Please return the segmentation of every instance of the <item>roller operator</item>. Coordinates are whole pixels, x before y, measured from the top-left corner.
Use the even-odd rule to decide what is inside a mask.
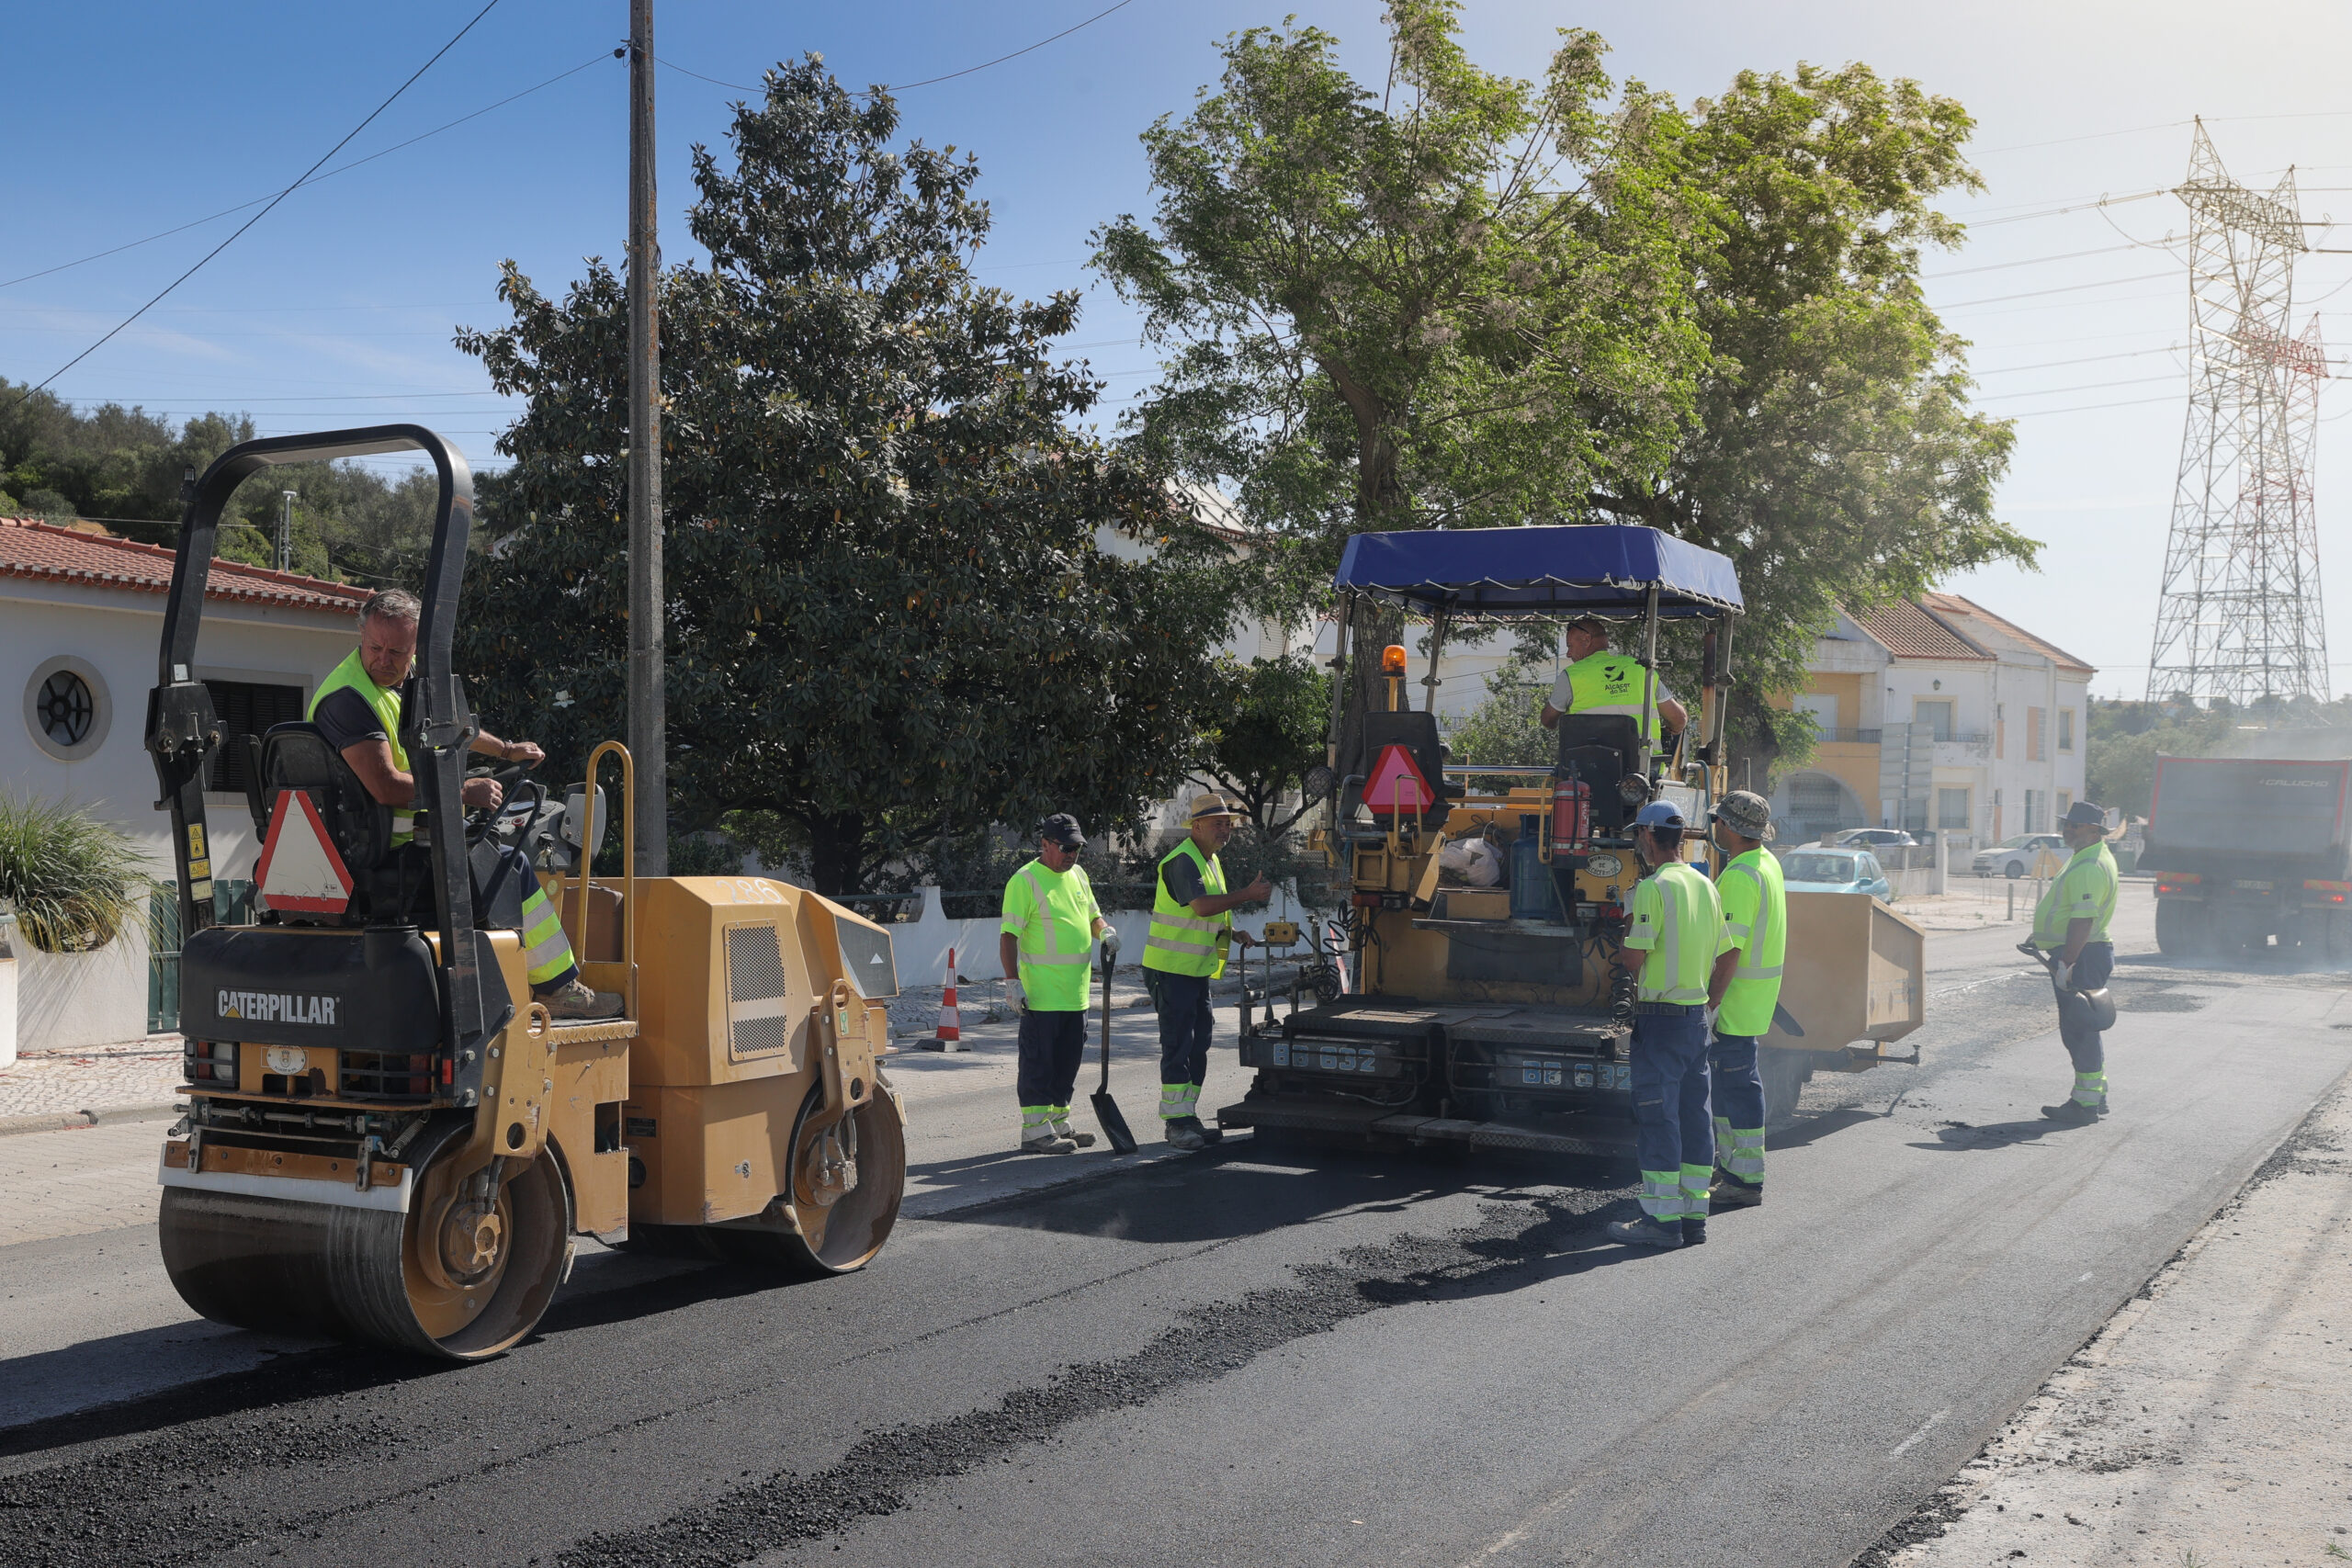
[[[413,855],[413,821],[417,785],[400,739],[402,686],[413,666],[423,605],[413,594],[390,588],[371,595],[360,611],[360,644],[322,682],[310,705],[308,718],[344,759],[373,798],[393,809],[393,853]],[[516,930],[522,936],[532,994],[555,1018],[575,1020],[616,1017],[624,999],[616,993],[594,992],[585,985],[558,916],[520,852],[508,848],[489,874],[475,867],[476,919],[486,928]],[[537,765],[545,752],[536,742],[504,740],[485,731],[475,736],[470,750],[511,764]],[[503,787],[492,779],[467,780],[460,798],[468,808],[494,809],[503,802]]]

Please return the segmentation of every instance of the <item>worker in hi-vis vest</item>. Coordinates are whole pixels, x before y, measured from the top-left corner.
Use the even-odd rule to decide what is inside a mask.
[[[1004,887],[999,952],[1008,995],[1019,1015],[1016,1084],[1022,1120],[1021,1152],[1058,1155],[1093,1145],[1094,1135],[1071,1127],[1069,1104],[1083,1055],[1093,942],[1099,936],[1107,954],[1117,952],[1118,936],[1106,926],[1078,854],[1087,841],[1075,816],[1057,812],[1037,824],[1039,855],[1014,874]]]
[[[1772,1027],[1786,953],[1786,897],[1780,861],[1764,847],[1775,835],[1768,801],[1750,791],[1733,791],[1710,811],[1714,843],[1726,861],[1716,884],[1726,929],[1735,945],[1717,958],[1709,986],[1712,1022],[1708,1058],[1715,1168],[1708,1197],[1711,1211],[1759,1205],[1763,1200],[1767,1108],[1758,1064],[1758,1042]]]
[[[1704,1242],[1713,1155],[1706,1062],[1708,984],[1717,958],[1732,945],[1713,882],[1679,857],[1686,822],[1678,805],[1661,799],[1644,806],[1635,818],[1634,840],[1645,872],[1630,897],[1623,954],[1640,954],[1629,1065],[1635,1115],[1635,1152],[1642,1177],[1641,1217],[1611,1223],[1608,1235],[1625,1244],[1670,1248]]]
[[[393,852],[415,858],[412,829],[417,786],[400,737],[402,706],[400,690],[413,667],[422,607],[416,596],[396,588],[375,592],[361,607],[360,645],[328,674],[311,701],[307,718],[347,763],[372,798],[393,808]],[[592,992],[584,983],[555,909],[521,852],[509,847],[498,855],[494,868],[473,867],[476,923],[486,929],[515,930],[521,934],[532,995],[557,1019],[593,1019],[617,1016],[624,998],[617,993]],[[471,742],[471,750],[511,763],[537,764],[545,751],[532,741],[506,741],[482,731]],[[503,790],[493,779],[467,780],[460,797],[468,808],[496,808]],[[415,880],[421,891],[429,889],[429,878],[421,872]]]
[[[1217,853],[1231,838],[1236,818],[1223,796],[1207,792],[1193,796],[1187,807],[1188,836],[1159,860],[1156,872],[1154,908],[1142,962],[1146,985],[1157,1012],[1161,1051],[1161,1116],[1166,1142],[1182,1150],[1201,1149],[1208,1140],[1198,1112],[1213,1029],[1209,983],[1223,972],[1227,938],[1247,947],[1257,939],[1232,927],[1232,909],[1268,898],[1272,886],[1261,874],[1238,894],[1227,892]]]
[[[2095,992],[2106,987],[2113,968],[2114,952],[2109,930],[2119,897],[2119,872],[2106,840],[2107,829],[2104,808],[2089,801],[2076,801],[2061,819],[2060,828],[2072,857],[2036,906],[2030,946],[2053,955],[2052,978],[2056,992]],[[2060,1007],[2061,1036],[2074,1066],[2074,1089],[2068,1099],[2041,1109],[2045,1117],[2067,1124],[2088,1124],[2106,1115],[2109,1108],[2102,1028],[2089,1009],[2069,1010],[2062,997]]]
[[[1568,662],[1558,675],[1538,719],[1544,728],[1554,730],[1564,714],[1623,714],[1636,719],[1643,746],[1652,752],[1661,748],[1660,718],[1667,728],[1680,733],[1687,723],[1687,711],[1636,658],[1610,651],[1610,627],[1600,617],[1587,615],[1569,623],[1565,635]]]

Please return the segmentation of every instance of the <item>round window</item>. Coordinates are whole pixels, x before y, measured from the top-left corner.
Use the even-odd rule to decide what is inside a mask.
[[[92,662],[68,654],[48,660],[32,671],[24,689],[23,718],[40,750],[61,761],[78,761],[94,754],[106,739],[110,726],[109,699],[106,682]]]
[[[87,682],[72,670],[62,670],[51,674],[41,686],[35,708],[43,733],[60,748],[74,748],[86,739],[96,716],[96,702]]]

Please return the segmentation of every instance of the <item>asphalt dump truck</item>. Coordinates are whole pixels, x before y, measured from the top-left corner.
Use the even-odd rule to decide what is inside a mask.
[[[1629,825],[1645,802],[1672,799],[1692,826],[1684,852],[1713,874],[1721,868],[1704,838],[1707,810],[1726,786],[1723,742],[1728,663],[1743,599],[1726,558],[1645,526],[1579,525],[1363,534],[1349,543],[1335,580],[1340,612],[1328,767],[1309,785],[1324,799],[1323,824],[1311,834],[1345,886],[1344,951],[1309,967],[1350,974],[1351,992],[1323,998],[1293,990],[1286,1017],[1245,1002],[1240,1060],[1257,1072],[1246,1098],[1219,1111],[1220,1124],[1363,1146],[1442,1145],[1613,1158],[1630,1156],[1634,1132],[1629,1056],[1632,991],[1611,980],[1639,869]],[[1700,622],[1702,690],[1688,732],[1652,749],[1629,714],[1567,714],[1559,720],[1555,754],[1507,765],[1453,765],[1430,703],[1409,704],[1407,647],[1348,648],[1364,598],[1392,605],[1426,634],[1430,698],[1447,637],[1593,615],[1614,624],[1613,645],[1654,669],[1663,625]],[[1893,1059],[1884,1049],[1922,1022],[1922,933],[1867,894],[1792,893],[1781,1010],[1761,1053],[1770,1112],[1781,1123],[1814,1070],[1860,1071]],[[1447,847],[1481,840],[1508,870],[1500,886],[1473,886],[1448,869]],[[1378,660],[1377,679],[1354,681],[1351,659]]]
[[[532,1330],[570,1270],[576,1235],[817,1277],[858,1269],[878,1253],[894,1225],[905,1181],[904,1110],[880,1069],[896,970],[888,933],[820,897],[766,879],[594,875],[594,856],[606,838],[599,770],[618,773],[624,865],[633,866],[630,757],[608,740],[560,802],[518,769],[495,773],[509,795],[500,810],[467,813],[460,799],[478,724],[450,660],[471,519],[471,478],[461,455],[428,429],[394,425],[248,442],[232,448],[189,486],[146,730],[173,829],[181,917],[186,1112],[161,1150],[160,1249],[173,1283],[196,1312],[228,1325],[384,1345],[459,1361],[496,1355]],[[284,723],[246,742],[247,806],[263,848],[253,924],[216,924],[205,790],[222,730],[198,671],[198,635],[220,513],[239,482],[266,465],[419,451],[437,472],[438,501],[413,671],[401,689],[401,742],[418,784],[410,841],[313,725]],[[531,998],[520,936],[478,924],[474,875],[518,848],[558,909],[588,985],[625,998],[618,1019],[562,1023]]]
[[[2352,761],[2159,757],[2140,869],[2156,874],[2156,938],[2164,954],[2187,958],[2233,958],[2279,947],[2328,965],[2352,962],[2352,829],[2346,814],[2352,798]]]

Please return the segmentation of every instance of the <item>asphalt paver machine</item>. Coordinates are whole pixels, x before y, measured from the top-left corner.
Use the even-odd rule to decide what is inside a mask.
[[[1312,785],[1325,799],[1324,823],[1310,838],[1339,873],[1348,994],[1243,1010],[1241,1064],[1257,1071],[1246,1099],[1219,1111],[1219,1122],[1380,1146],[1438,1145],[1610,1157],[1631,1153],[1630,992],[1611,979],[1639,868],[1630,823],[1649,800],[1674,800],[1691,827],[1684,852],[1714,874],[1716,855],[1704,840],[1707,811],[1727,786],[1722,740],[1732,642],[1744,601],[1727,558],[1645,526],[1582,525],[1373,533],[1351,540],[1334,581],[1340,610],[1328,767]],[[1656,670],[1661,627],[1698,623],[1702,684],[1687,732],[1654,751],[1629,714],[1565,714],[1549,755],[1480,766],[1453,763],[1431,700],[1448,637],[1487,637],[1530,622],[1566,622],[1591,615],[1613,625],[1612,648]],[[1768,1099],[1782,1116],[1813,1070],[1859,1071],[1890,1059],[1883,1048],[1922,1022],[1922,933],[1867,894],[1792,893],[1781,1006],[1763,1051]],[[1407,645],[1350,649],[1360,601],[1394,605],[1427,641],[1426,698],[1412,705]],[[1376,679],[1355,681],[1353,661],[1378,660]]]
[[[183,519],[146,732],[173,828],[180,906],[187,1111],[162,1148],[161,1253],[175,1287],[199,1314],[230,1325],[394,1346],[455,1360],[495,1355],[528,1334],[570,1271],[575,1236],[718,1257],[797,1276],[854,1270],[876,1255],[895,1224],[905,1178],[904,1110],[881,1070],[896,971],[888,932],[817,895],[763,878],[596,876],[592,861],[605,834],[599,769],[618,774],[625,865],[634,865],[628,753],[605,741],[560,803],[516,769],[496,773],[510,794],[501,810],[467,813],[460,801],[477,723],[450,658],[471,525],[471,477],[461,455],[429,429],[396,425],[242,443],[193,481]],[[413,671],[403,687],[401,739],[417,783],[413,843],[396,845],[391,817],[311,724],[281,724],[246,747],[247,808],[265,848],[252,924],[216,923],[206,792],[224,740],[197,650],[207,576],[221,510],[241,480],[269,465],[420,452],[437,474],[438,501]],[[558,909],[589,986],[624,997],[619,1019],[560,1022],[531,998],[519,935],[478,924],[474,877],[505,846],[523,851]]]

